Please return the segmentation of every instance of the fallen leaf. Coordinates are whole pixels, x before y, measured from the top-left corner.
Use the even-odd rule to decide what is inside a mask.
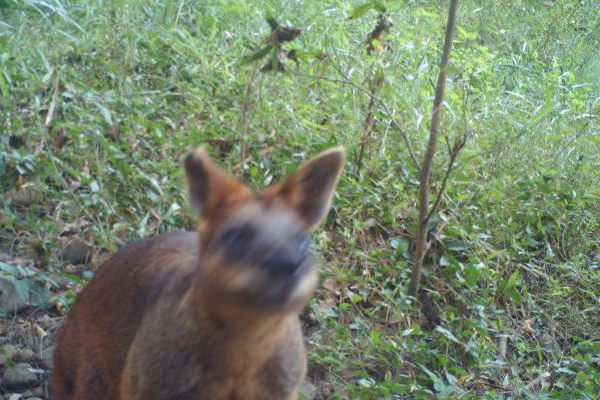
[[[532,320],[530,319],[528,319],[523,321],[523,330],[525,333],[530,335],[534,333],[534,330],[531,325],[532,324]]]

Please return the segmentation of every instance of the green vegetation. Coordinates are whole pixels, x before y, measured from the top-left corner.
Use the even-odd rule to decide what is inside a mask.
[[[0,254],[0,270],[18,276],[20,289],[41,307],[67,307],[96,267],[124,243],[141,237],[194,226],[179,162],[187,147],[205,143],[222,164],[256,188],[282,177],[307,157],[339,143],[348,149],[348,163],[327,225],[314,236],[315,248],[323,257],[322,284],[304,317],[309,341],[309,379],[318,387],[318,398],[344,399],[505,399],[595,399],[600,391],[600,54],[600,8],[596,1],[462,1],[459,10],[441,123],[442,135],[434,165],[432,193],[437,193],[449,159],[445,145],[468,133],[469,139],[459,156],[431,228],[432,245],[425,262],[420,302],[406,295],[417,219],[418,173],[402,136],[404,132],[420,161],[425,148],[447,12],[447,2],[416,0],[385,3],[394,25],[373,43],[374,51],[367,52],[365,40],[379,21],[378,7],[356,9],[361,3],[315,1],[254,3],[248,2],[172,0],[158,1],[0,0]],[[264,44],[270,31],[267,17],[303,30],[301,35],[281,47],[295,51],[297,62],[287,59],[284,72],[259,72],[275,49]],[[93,245],[92,258],[80,268],[68,267],[60,256],[66,244],[76,239]],[[247,162],[242,172],[240,140],[246,131]],[[372,134],[365,135],[367,115],[373,115]],[[365,151],[361,169],[357,168],[361,146]],[[379,99],[370,106],[369,92]]]

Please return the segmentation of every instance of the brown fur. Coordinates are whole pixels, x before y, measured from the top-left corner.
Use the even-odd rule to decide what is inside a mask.
[[[297,255],[294,239],[315,226],[325,215],[342,166],[343,157],[340,149],[326,152],[309,162],[284,183],[267,189],[258,197],[214,164],[201,148],[186,158],[186,169],[193,204],[204,221],[197,232],[174,233],[146,239],[125,247],[102,266],[95,277],[80,295],[58,339],[51,387],[54,400],[216,400],[253,399],[294,400],[306,371],[306,360],[298,315],[314,289],[316,274],[309,258],[304,257],[289,279],[272,268],[290,267],[279,258],[262,258],[266,241],[285,258]],[[237,254],[219,241],[223,230],[236,223],[259,228],[244,244],[249,252]]]

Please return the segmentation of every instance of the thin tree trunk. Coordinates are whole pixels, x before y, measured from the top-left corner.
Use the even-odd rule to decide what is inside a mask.
[[[427,239],[427,229],[430,217],[429,200],[430,188],[430,175],[432,162],[435,154],[439,130],[439,120],[443,98],[447,74],[447,70],[452,44],[453,35],[455,28],[455,19],[458,0],[451,0],[449,10],[448,20],[445,33],[445,39],[433,106],[429,139],[426,151],[421,165],[420,174],[419,209],[419,223],[414,257],[409,288],[409,294],[414,297],[417,297],[419,289],[422,272],[423,261],[429,246]]]

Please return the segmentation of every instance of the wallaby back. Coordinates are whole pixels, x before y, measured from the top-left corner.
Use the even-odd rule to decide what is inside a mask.
[[[257,196],[212,161],[202,148],[193,151],[184,159],[192,203],[201,221],[197,232],[172,233],[142,240],[119,251],[105,264],[79,296],[57,341],[51,390],[54,400],[131,399],[148,400],[295,399],[306,371],[306,360],[298,314],[311,296],[317,281],[317,273],[309,248],[309,232],[325,217],[343,165],[343,150],[335,149],[322,153],[309,161],[284,182],[268,187]]]

